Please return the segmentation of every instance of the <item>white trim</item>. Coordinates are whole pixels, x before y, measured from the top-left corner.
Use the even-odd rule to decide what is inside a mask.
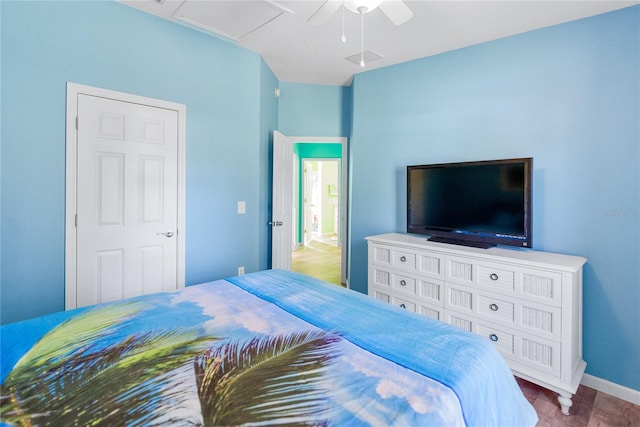
[[[640,406],[640,391],[629,388],[588,374],[584,374],[581,384],[601,392]]]
[[[77,256],[75,217],[77,208],[77,190],[76,186],[77,166],[77,135],[76,122],[78,95],[83,94],[156,107],[176,111],[178,116],[178,151],[177,156],[178,166],[178,206],[177,219],[178,225],[177,236],[177,287],[182,289],[185,285],[185,154],[186,130],[186,106],[182,104],[89,86],[67,82],[66,129],[66,181],[65,224],[65,311],[76,307],[76,254]]]

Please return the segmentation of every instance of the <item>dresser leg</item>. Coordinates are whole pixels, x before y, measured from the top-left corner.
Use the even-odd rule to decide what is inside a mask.
[[[572,394],[566,393],[559,393],[558,398],[561,408],[561,412],[565,415],[569,415],[569,409],[572,405]]]

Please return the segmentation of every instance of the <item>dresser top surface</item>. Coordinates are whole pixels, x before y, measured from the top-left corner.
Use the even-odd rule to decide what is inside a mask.
[[[495,247],[484,249],[427,241],[427,236],[397,233],[384,234],[366,237],[368,241],[392,245],[407,246],[418,249],[437,251],[445,254],[459,256],[472,256],[493,261],[521,262],[525,264],[537,264],[542,267],[551,267],[574,271],[579,271],[587,261],[585,257],[538,251],[523,248]]]

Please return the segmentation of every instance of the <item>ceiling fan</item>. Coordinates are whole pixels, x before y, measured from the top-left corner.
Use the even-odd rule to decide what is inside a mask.
[[[364,15],[369,12],[379,7],[386,16],[396,25],[400,25],[406,22],[413,17],[413,13],[402,0],[326,0],[314,14],[306,21],[314,25],[319,25],[328,20],[330,16],[342,7],[342,35],[341,40],[344,44],[346,40],[344,29],[344,11],[347,10],[361,15],[361,45],[360,66],[365,67],[364,56]]]
[[[316,25],[322,24],[342,6],[347,9],[355,13],[363,15],[379,7],[382,12],[396,25],[400,25],[406,22],[413,17],[413,13],[405,3],[401,0],[326,0],[314,14],[309,18],[307,22]]]

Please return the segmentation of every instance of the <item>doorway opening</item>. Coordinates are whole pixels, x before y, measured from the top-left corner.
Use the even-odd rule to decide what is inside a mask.
[[[300,193],[302,186],[301,175],[303,170],[302,159],[314,159],[325,160],[336,159],[340,161],[338,198],[339,202],[339,224],[338,239],[340,251],[340,279],[337,283],[349,287],[347,260],[349,250],[347,235],[347,206],[348,182],[347,159],[348,155],[347,138],[343,137],[288,137],[275,130],[273,136],[273,172],[272,195],[272,217],[268,224],[272,227],[271,268],[278,269],[292,270],[294,248],[299,246],[298,242],[303,242],[301,232],[303,211]],[[321,268],[328,269],[325,263]]]
[[[301,167],[301,173],[297,173],[298,179],[297,192],[294,196],[294,202],[298,208],[298,213],[295,242],[292,256],[292,270],[300,272],[338,285],[342,285],[341,277],[342,241],[340,222],[341,202],[341,158],[326,159],[312,158],[301,158],[298,163]]]

